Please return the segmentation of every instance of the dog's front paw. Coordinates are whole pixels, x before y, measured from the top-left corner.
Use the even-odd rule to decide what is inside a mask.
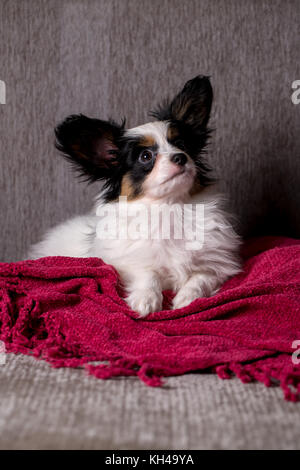
[[[193,301],[198,298],[204,296],[202,291],[201,288],[197,288],[193,287],[194,288],[182,287],[178,292],[176,296],[174,297],[173,302],[173,309],[179,309],[184,307],[188,305]]]
[[[141,317],[145,317],[147,315],[152,312],[158,311],[162,309],[162,293],[155,292],[150,289],[140,289],[136,290],[129,295],[126,300],[131,309],[137,312]]]
[[[197,298],[208,297],[212,296],[216,294],[220,287],[220,282],[216,276],[211,275],[211,276],[204,274],[200,273],[196,273],[188,279],[188,281],[181,287],[176,295],[173,300],[173,308],[176,309],[182,308],[188,305]]]

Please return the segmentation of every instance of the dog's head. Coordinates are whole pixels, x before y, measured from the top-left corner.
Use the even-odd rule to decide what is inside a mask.
[[[209,170],[203,159],[203,154],[210,131],[207,127],[212,103],[213,93],[209,78],[204,76],[198,76],[186,83],[181,92],[170,102],[166,102],[151,114],[156,120],[131,129],[125,129],[124,122],[121,126],[114,122],[88,118],[82,115],[71,115],[56,128],[57,148],[91,181],[104,180],[103,198],[108,202],[115,200],[121,195],[131,200],[144,197],[156,200],[171,197],[177,199],[203,187],[210,183]]]

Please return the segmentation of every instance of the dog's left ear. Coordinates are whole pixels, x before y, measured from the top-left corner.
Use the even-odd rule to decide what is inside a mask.
[[[98,180],[106,180],[113,178],[120,165],[119,156],[119,143],[124,131],[124,123],[119,125],[111,121],[105,121],[89,118],[83,115],[71,115],[58,125],[55,130],[56,140],[56,147],[73,165],[85,178],[91,182]]]
[[[155,111],[150,114],[159,120],[164,120],[179,121],[188,125],[196,131],[201,128],[206,127],[209,120],[213,97],[213,92],[209,77],[205,76],[196,76],[196,77],[187,82],[181,92],[169,103],[165,103]]]

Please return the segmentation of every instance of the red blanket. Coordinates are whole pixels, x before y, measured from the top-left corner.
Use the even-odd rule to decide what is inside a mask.
[[[116,270],[96,258],[85,259],[53,257],[0,265],[0,339],[5,342],[8,352],[30,354],[48,361],[55,367],[77,367],[84,364],[89,373],[99,378],[136,375],[148,385],[156,386],[161,384],[161,377],[182,374],[186,372],[203,370],[216,372],[221,378],[228,378],[234,373],[244,382],[259,380],[267,386],[280,383],[287,399],[296,401],[300,395],[300,368],[297,352],[300,346],[300,241],[289,239],[269,237],[250,241],[244,247],[244,272],[226,283],[218,294],[210,298],[200,298],[181,310],[167,310],[172,296],[172,292],[164,292],[164,310],[140,319],[129,308],[124,301]],[[298,348],[292,343],[299,339]]]

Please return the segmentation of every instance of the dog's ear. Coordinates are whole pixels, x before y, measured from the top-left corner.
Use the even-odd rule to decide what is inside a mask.
[[[159,120],[163,120],[178,121],[188,125],[196,131],[201,128],[206,127],[209,119],[213,97],[213,90],[208,76],[197,76],[186,83],[184,87],[180,93],[176,95],[174,99],[170,102],[166,102],[156,110],[150,113],[152,116]]]
[[[92,182],[98,180],[111,178],[118,168],[119,164],[118,156],[119,152],[119,141],[123,133],[124,127],[124,123],[120,126],[111,121],[105,121],[89,118],[83,115],[71,115],[56,127],[55,132],[57,149],[62,152],[65,157],[74,164],[75,168],[88,180]]]

